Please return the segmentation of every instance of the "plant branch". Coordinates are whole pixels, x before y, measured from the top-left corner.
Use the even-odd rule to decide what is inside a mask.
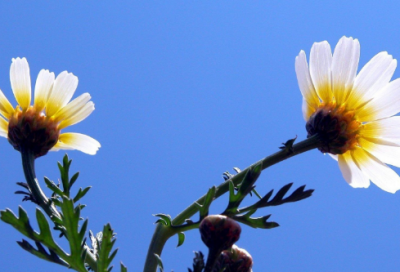
[[[218,186],[216,188],[215,199],[224,194],[229,190],[229,182],[233,182],[234,186],[238,184],[250,168],[257,164],[262,163],[262,171],[275,164],[292,157],[313,149],[319,147],[319,137],[317,134],[292,146],[293,142],[285,144],[285,148],[253,164],[236,175],[230,178]],[[151,241],[148,251],[144,269],[144,272],[156,272],[157,268],[157,260],[153,254],[161,255],[164,245],[168,239],[177,233],[170,227],[165,226],[161,223],[158,223]],[[189,206],[172,220],[172,225],[179,225],[199,211],[199,207],[196,203],[203,204],[206,197],[206,194]]]

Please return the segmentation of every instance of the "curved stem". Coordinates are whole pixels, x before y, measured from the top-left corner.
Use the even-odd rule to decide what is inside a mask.
[[[248,167],[246,169],[229,179],[219,185],[216,190],[215,199],[224,194],[229,190],[229,182],[232,181],[236,186],[242,180],[246,172],[255,164],[262,163],[262,169],[264,170],[273,165],[289,158],[300,154],[318,147],[319,145],[319,135],[315,135],[294,145],[290,148],[284,149],[264,158]],[[157,260],[154,256],[154,254],[161,255],[165,242],[172,236],[176,234],[172,228],[165,227],[160,223],[158,223],[152,238],[147,255],[144,270],[144,272],[156,272],[157,268]],[[189,206],[172,220],[172,225],[179,225],[192,216],[199,210],[197,203],[203,203],[205,199],[205,195]]]
[[[35,169],[34,165],[35,159],[33,152],[23,150],[21,151],[22,161],[25,178],[28,184],[31,193],[35,201],[46,213],[50,218],[55,217],[53,216],[60,218],[60,215],[55,206],[50,203],[49,204],[49,200],[41,189],[35,174]]]

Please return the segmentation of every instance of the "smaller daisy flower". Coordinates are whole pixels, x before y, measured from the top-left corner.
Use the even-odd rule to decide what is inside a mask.
[[[311,49],[310,58],[310,67],[308,67],[305,53],[302,50],[296,58],[295,67],[299,86],[303,96],[303,114],[306,121],[308,136],[318,135],[320,142],[319,150],[324,153],[328,153],[337,160],[344,179],[353,187],[369,187],[371,181],[383,190],[393,193],[400,189],[400,177],[386,163],[400,168],[400,117],[395,116],[400,110],[400,79],[390,81],[397,66],[397,61],[386,52],[380,52],[369,61],[357,75],[357,71],[360,54],[360,45],[357,39],[342,37],[336,46],[333,55],[329,44],[325,41],[314,44]]]
[[[49,150],[54,151],[62,149],[75,149],[91,155],[95,154],[100,147],[100,143],[89,136],[77,133],[59,133],[62,129],[80,122],[90,115],[94,109],[94,104],[91,100],[91,96],[86,92],[69,103],[78,85],[78,78],[71,73],[65,71],[61,73],[55,78],[54,73],[44,70],[40,71],[35,85],[34,104],[30,106],[31,100],[31,85],[29,65],[25,58],[17,58],[12,60],[10,71],[10,76],[11,86],[18,105],[14,108],[0,89],[0,136],[6,137],[16,150],[23,152],[32,152],[35,158],[45,155]]]

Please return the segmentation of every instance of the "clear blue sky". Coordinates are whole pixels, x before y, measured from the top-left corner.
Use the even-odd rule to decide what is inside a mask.
[[[102,147],[96,156],[91,156],[75,151],[67,152],[73,160],[72,171],[81,171],[78,186],[94,186],[83,202],[88,205],[83,211],[83,216],[89,219],[89,229],[99,232],[105,223],[110,222],[117,233],[119,251],[114,264],[122,260],[131,271],[141,271],[156,219],[151,214],[164,213],[174,216],[213,186],[222,182],[222,173],[235,167],[243,168],[276,151],[282,142],[297,135],[303,140],[306,136],[301,110],[301,97],[294,69],[294,59],[302,48],[308,55],[313,42],[327,40],[333,48],[342,35],[358,38],[361,45],[360,67],[379,51],[388,51],[395,59],[400,59],[400,5],[394,1],[109,1],[3,1],[0,5],[0,87],[14,104],[9,79],[9,70],[12,57],[26,57],[30,65],[33,84],[40,69],[45,68],[58,73],[67,70],[80,77],[76,95],[89,91],[97,109],[87,120],[66,130],[88,134],[100,141]],[[353,189],[345,182],[335,161],[317,151],[312,151],[270,168],[262,174],[257,184],[258,192],[264,193],[294,181],[296,188],[304,184],[316,191],[308,200],[263,211],[260,215],[272,213],[271,219],[282,226],[272,230],[261,230],[243,226],[243,233],[238,245],[247,249],[254,258],[254,271],[398,271],[400,264],[400,193],[392,195],[381,190],[371,183],[370,189]],[[68,271],[62,267],[42,261],[20,249],[16,242],[23,237],[11,227],[0,222],[0,250],[2,271]],[[20,204],[34,217],[33,203],[21,202],[21,196],[12,194],[19,189],[14,183],[23,180],[20,156],[3,137],[0,141],[1,196],[0,209],[10,208],[15,212]],[[187,233],[186,243],[176,250],[177,238],[171,238],[162,255],[166,271],[186,271],[191,264],[194,250],[206,250],[197,230]],[[37,174],[43,184],[43,176],[58,180],[56,161],[62,160],[64,152],[53,152],[37,160]],[[222,212],[228,198],[221,198],[212,207],[213,212]],[[396,70],[394,78],[400,77],[400,72]]]

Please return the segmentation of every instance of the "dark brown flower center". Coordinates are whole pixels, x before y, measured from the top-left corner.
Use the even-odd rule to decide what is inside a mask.
[[[8,139],[11,145],[20,152],[25,151],[33,152],[36,158],[45,155],[57,142],[59,137],[60,131],[58,128],[58,122],[46,117],[42,112],[37,112],[34,107],[29,107],[26,111],[22,111],[18,106],[15,112],[9,120],[8,133]]]
[[[358,142],[359,132],[362,127],[362,123],[356,120],[354,111],[346,109],[345,105],[337,105],[333,102],[326,104],[321,104],[317,110],[312,114],[306,124],[306,128],[308,133],[307,138],[317,134],[320,136],[321,145],[318,149],[323,153],[342,154],[349,150],[354,149]]]

